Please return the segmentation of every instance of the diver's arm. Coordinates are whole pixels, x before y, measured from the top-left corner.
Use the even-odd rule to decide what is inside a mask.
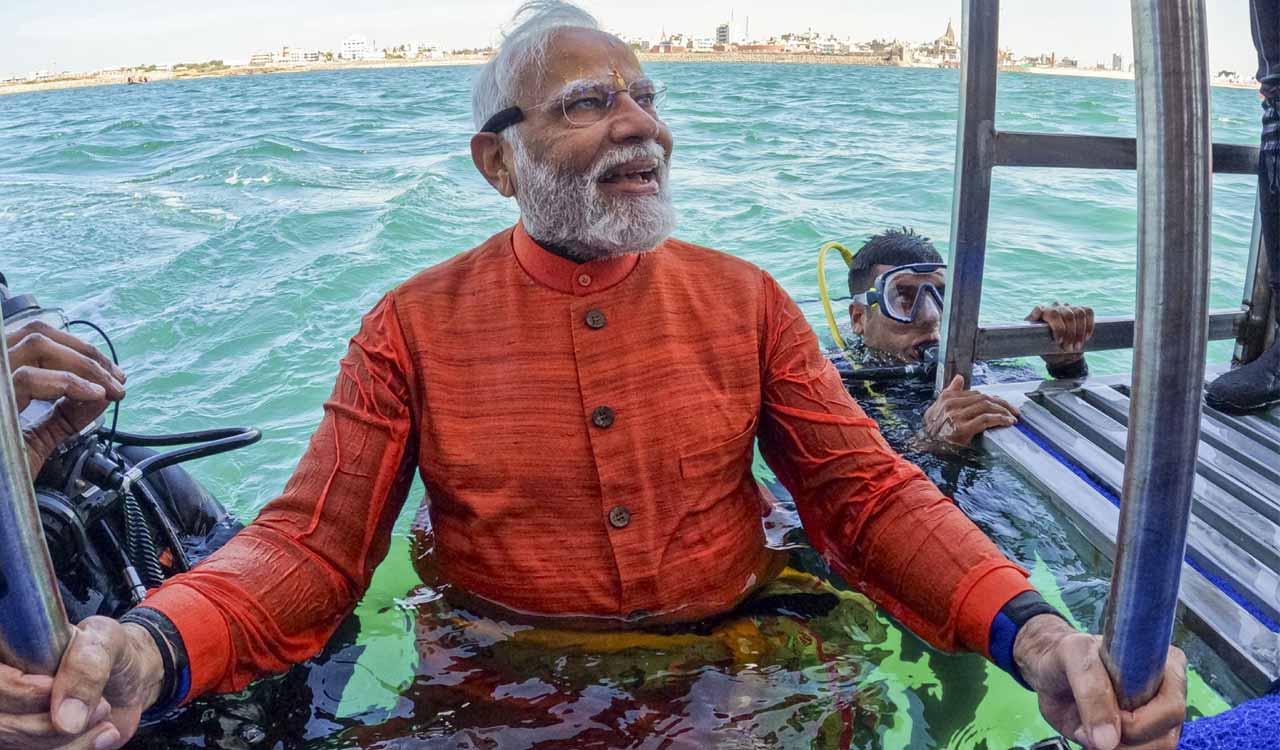
[[[989,539],[913,465],[894,453],[845,389],[838,375],[820,352],[813,331],[793,303],[771,278],[764,277],[767,316],[762,328],[763,399],[760,434],[762,453],[782,482],[792,492],[803,523],[815,547],[844,579],[868,595],[913,631],[938,647],[950,650],[963,648],[990,656],[991,625],[1003,605],[1031,587],[1023,570],[1003,556]]]
[[[156,610],[174,624],[190,673],[177,682],[188,686],[166,699],[175,704],[207,692],[237,691],[264,674],[281,671],[319,651],[365,592],[376,566],[388,551],[392,526],[411,484],[416,455],[416,434],[411,403],[411,361],[396,313],[393,293],[384,298],[364,319],[360,332],[353,338],[319,428],[284,491],[261,511],[257,519],[192,571],[171,578],[144,601],[142,607]]]

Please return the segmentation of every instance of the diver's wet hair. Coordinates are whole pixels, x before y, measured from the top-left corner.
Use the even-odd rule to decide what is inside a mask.
[[[899,266],[916,263],[943,263],[942,258],[928,237],[916,233],[914,229],[905,227],[891,228],[870,237],[854,256],[848,275],[850,295],[866,291],[873,284],[875,277],[873,270],[877,265]]]

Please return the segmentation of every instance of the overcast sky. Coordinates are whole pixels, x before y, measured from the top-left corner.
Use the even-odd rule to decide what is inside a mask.
[[[37,2],[30,0],[0,0],[0,79],[39,70],[81,71],[146,63],[164,64],[215,59],[244,62],[254,52],[284,46],[333,50],[350,34],[363,34],[383,47],[422,40],[450,49],[485,45],[497,40],[496,30],[506,22],[519,3],[515,0],[217,0],[142,0]],[[741,0],[695,3],[684,0],[647,0],[643,3],[614,0],[583,0],[605,26],[620,33],[657,37],[662,30],[708,36],[732,14],[740,31],[748,19],[751,38],[809,29],[859,40],[885,36],[920,42],[940,35],[950,17],[959,22],[960,0]],[[1051,51],[1079,58],[1082,64],[1110,63],[1112,52],[1121,52],[1127,65],[1133,55],[1128,3],[1118,0],[1075,0],[1069,3],[1049,3],[1042,0],[1004,0],[1000,42],[1020,55]],[[1252,74],[1257,66],[1249,28],[1248,0],[1207,0],[1211,66]]]

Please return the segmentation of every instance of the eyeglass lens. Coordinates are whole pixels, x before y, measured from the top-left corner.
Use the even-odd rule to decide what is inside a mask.
[[[626,89],[616,89],[602,83],[594,83],[574,88],[566,92],[562,98],[562,106],[565,117],[573,125],[580,126],[593,124],[604,119],[616,103],[617,96],[625,91],[641,109],[656,117],[658,108],[664,98],[665,86],[648,78],[634,80]]]

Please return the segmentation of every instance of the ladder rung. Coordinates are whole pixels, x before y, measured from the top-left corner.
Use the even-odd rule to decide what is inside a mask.
[[[1061,353],[1049,335],[1047,325],[1023,323],[978,327],[974,356],[978,359],[991,359]],[[1133,347],[1134,319],[1128,316],[1096,318],[1093,338],[1085,346],[1086,351],[1121,349]],[[1236,338],[1238,329],[1245,319],[1245,312],[1238,310],[1220,310],[1211,313],[1209,320],[1209,341]]]
[[[998,131],[994,134],[995,166],[1101,169],[1136,169],[1136,143],[1134,138]],[[1256,174],[1259,151],[1258,147],[1215,142],[1212,153],[1213,172],[1223,174]]]

